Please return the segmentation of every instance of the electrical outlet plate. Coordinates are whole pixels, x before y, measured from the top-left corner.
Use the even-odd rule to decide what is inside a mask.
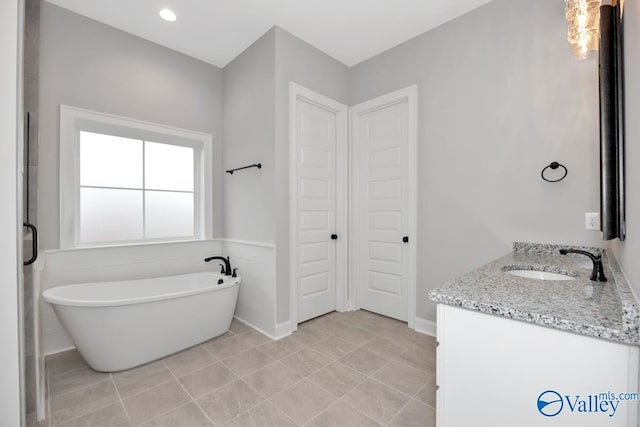
[[[585,213],[585,229],[588,230],[600,230],[601,226],[600,221],[600,213],[598,212],[594,212],[592,213]]]

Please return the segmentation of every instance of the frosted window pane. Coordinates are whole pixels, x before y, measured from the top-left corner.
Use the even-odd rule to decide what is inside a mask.
[[[146,218],[146,237],[151,238],[174,237],[191,237],[195,235],[194,226],[194,198],[193,193],[181,193],[150,191],[146,191],[146,206],[145,210]]]
[[[143,164],[142,155],[142,141],[138,140],[82,131],[80,135],[80,182],[82,186],[122,187],[131,188],[142,188],[142,180],[143,176],[142,169]]]
[[[148,189],[165,190],[188,191],[193,191],[194,187],[194,149],[189,147],[185,147],[149,142],[145,142],[145,187]]]
[[[80,223],[81,233],[81,241],[85,243],[135,240],[143,238],[143,210],[142,203],[143,192],[139,190],[81,188],[81,219]]]

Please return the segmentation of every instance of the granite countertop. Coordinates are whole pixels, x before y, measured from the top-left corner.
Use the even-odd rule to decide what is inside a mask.
[[[613,255],[609,252],[598,248],[526,243],[515,242],[512,252],[460,277],[429,293],[429,298],[437,302],[499,316],[569,331],[576,333],[629,344],[640,345],[639,327],[640,323],[640,310],[626,279]],[[587,256],[575,254],[559,255],[559,248],[574,248],[602,254],[607,282],[594,282],[590,280],[592,262]],[[560,281],[540,280],[519,277],[504,273],[509,269],[526,269],[547,271],[574,276],[575,280]]]

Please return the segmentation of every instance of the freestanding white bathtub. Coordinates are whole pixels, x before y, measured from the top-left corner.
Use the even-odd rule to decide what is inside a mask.
[[[98,371],[109,372],[124,370],[158,359],[228,332],[236,304],[240,277],[234,278],[212,273],[195,273],[191,274],[139,280],[68,285],[48,289],[42,295],[44,300],[52,304],[55,312],[81,354],[92,368]],[[224,282],[218,285],[220,279]]]

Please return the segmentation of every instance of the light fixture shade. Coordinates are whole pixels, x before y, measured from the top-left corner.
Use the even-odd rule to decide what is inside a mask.
[[[566,6],[566,18],[568,27],[567,32],[567,37],[573,56],[578,59],[586,59],[591,57],[593,53],[597,51],[599,46],[599,42],[600,0],[565,0]]]

